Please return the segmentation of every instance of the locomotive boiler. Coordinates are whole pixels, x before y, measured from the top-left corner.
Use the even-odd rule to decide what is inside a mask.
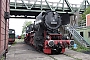
[[[41,12],[36,18],[36,22],[35,20],[34,24],[30,24],[27,28],[26,31],[29,31],[27,33],[29,34],[26,35],[25,42],[27,42],[27,43],[32,45],[38,50],[40,50],[47,54],[52,54],[53,52],[60,53],[64,53],[65,52],[65,48],[70,46],[70,39],[69,41],[66,37],[62,36],[65,35],[60,33],[62,32],[58,29],[60,28],[64,25],[65,25],[69,24],[70,20],[69,14],[68,13],[62,14],[58,14],[58,13],[54,11],[55,12],[51,11],[47,11],[45,12]]]

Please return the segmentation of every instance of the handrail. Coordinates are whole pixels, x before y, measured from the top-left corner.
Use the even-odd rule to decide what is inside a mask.
[[[79,34],[78,33],[75,29],[74,27],[70,26],[66,29],[73,35],[73,36],[81,45],[85,47],[90,46],[88,43],[89,42],[86,42],[84,38]]]

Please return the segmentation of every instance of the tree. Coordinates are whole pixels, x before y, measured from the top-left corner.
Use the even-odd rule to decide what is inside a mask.
[[[26,27],[33,22],[29,21],[25,21],[22,27],[23,27],[22,30],[22,34],[26,31]]]
[[[82,20],[86,20],[86,15],[90,13],[90,6],[89,6],[82,15]]]
[[[21,34],[21,39],[24,39],[25,35],[26,34]]]
[[[86,26],[86,15],[89,14],[90,14],[90,6],[87,7],[89,8],[86,8],[84,12],[81,16],[81,19],[78,23],[79,26]]]

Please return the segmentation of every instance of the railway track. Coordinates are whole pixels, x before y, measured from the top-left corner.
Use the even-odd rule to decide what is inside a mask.
[[[79,58],[76,58],[68,54],[65,53],[63,54],[51,55],[47,55],[50,57],[55,60],[83,60]]]
[[[59,54],[47,55],[41,52],[36,51],[33,47],[30,46],[25,44],[21,41],[16,44],[12,46],[11,47],[8,53],[7,54],[7,59],[5,60],[90,60],[89,55],[90,57],[90,55],[77,52],[70,50],[66,49],[66,52],[63,54]],[[19,45],[19,43],[20,43],[20,44]]]

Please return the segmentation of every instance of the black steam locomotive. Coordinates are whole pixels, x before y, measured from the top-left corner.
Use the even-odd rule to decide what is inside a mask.
[[[70,20],[70,17],[68,13],[63,14],[59,14],[56,12],[51,11],[47,11],[45,12],[41,12],[36,18],[36,22],[35,20],[34,24],[29,24],[31,25],[27,26],[26,31],[26,36],[24,40],[27,44],[33,45],[37,50],[42,50],[44,53],[49,54],[54,53],[52,52],[63,53],[65,52],[65,48],[70,46],[70,40],[69,40],[65,37],[64,37],[62,33],[61,35],[61,32],[59,28],[60,28],[64,25],[65,25],[69,24]]]

